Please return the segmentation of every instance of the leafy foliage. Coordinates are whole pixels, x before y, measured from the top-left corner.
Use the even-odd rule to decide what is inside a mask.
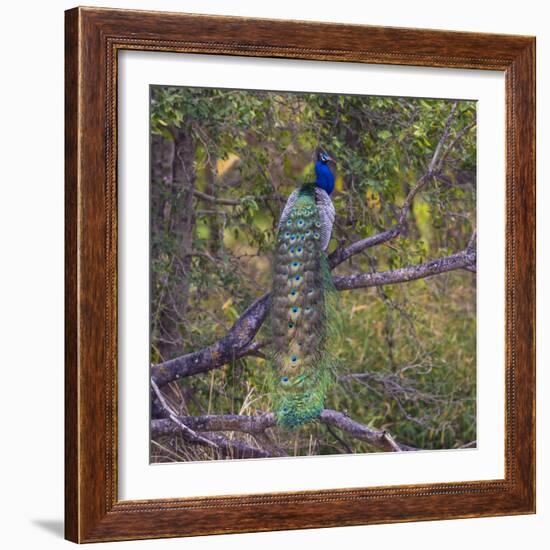
[[[155,363],[202,348],[223,336],[249,304],[270,287],[271,263],[278,218],[288,195],[298,184],[313,180],[314,148],[321,143],[337,160],[337,183],[333,198],[337,215],[329,251],[388,228],[397,222],[401,204],[419,177],[426,172],[452,106],[448,100],[293,93],[154,86],[151,91],[151,259],[152,281],[151,322],[151,363]],[[424,449],[455,448],[476,439],[475,418],[475,275],[464,270],[397,286],[343,292],[334,322],[340,328],[331,345],[339,364],[339,382],[327,398],[327,407],[346,411],[354,420],[389,430],[398,440]],[[394,269],[450,254],[466,247],[475,227],[476,152],[475,131],[468,131],[476,119],[475,101],[460,101],[451,125],[441,167],[414,200],[407,232],[394,241],[356,256],[337,268],[337,273]],[[230,413],[255,414],[273,407],[264,376],[267,363],[262,356],[249,356],[207,374],[191,377],[170,386],[171,403],[181,414]],[[362,442],[348,441],[315,422],[292,434],[280,429],[271,436],[292,454],[320,454],[373,451]],[[173,451],[155,453],[155,460],[193,460],[207,458]]]

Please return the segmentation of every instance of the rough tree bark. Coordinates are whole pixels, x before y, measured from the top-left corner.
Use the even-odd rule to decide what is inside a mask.
[[[162,279],[160,287],[164,295],[162,302],[163,306],[158,315],[157,322],[157,349],[163,359],[169,359],[181,351],[182,343],[180,328],[184,323],[188,300],[188,291],[189,287],[188,274],[191,263],[191,256],[196,219],[193,200],[196,179],[195,166],[196,145],[192,134],[186,129],[173,129],[174,142],[163,138],[161,145],[162,171],[163,182],[167,190],[166,199],[157,201],[162,205],[162,224],[164,229],[177,240],[177,247],[170,261],[168,272],[161,275]],[[157,144],[153,140],[153,150]],[[153,156],[157,155],[154,151]]]
[[[253,416],[229,414],[225,415],[181,416],[177,418],[177,423],[169,418],[152,420],[151,427],[152,437],[158,437],[172,435],[182,435],[188,442],[204,445],[212,445],[211,432],[241,432],[256,436],[262,436],[268,429],[276,426],[276,417],[274,413],[266,413],[261,415]],[[391,452],[414,451],[418,449],[399,443],[385,430],[377,430],[353,420],[343,413],[325,408],[319,416],[319,421],[324,424],[335,427],[347,435],[365,442],[377,449]],[[207,438],[207,441],[197,441],[196,436],[196,431]],[[183,425],[188,431],[182,430]]]
[[[173,184],[173,175],[175,146],[174,141],[159,135],[153,135],[151,142],[151,171],[150,175],[151,183],[151,235],[163,234],[170,226],[171,199]],[[151,305],[163,302],[161,295],[169,283],[169,274],[152,270],[152,282]],[[163,339],[162,328],[167,322],[162,310],[152,310],[151,328],[153,339],[158,342],[160,347]],[[158,258],[162,252],[159,240],[151,238],[151,254],[152,258]]]

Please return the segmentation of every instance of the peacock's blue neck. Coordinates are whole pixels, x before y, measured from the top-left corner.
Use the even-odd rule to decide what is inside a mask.
[[[316,180],[315,185],[325,190],[328,195],[331,195],[334,189],[334,176],[328,165],[320,160],[318,160],[315,166]]]

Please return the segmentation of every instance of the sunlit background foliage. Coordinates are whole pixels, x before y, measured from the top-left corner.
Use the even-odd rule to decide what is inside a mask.
[[[270,265],[278,217],[290,192],[301,183],[313,180],[314,149],[320,143],[337,159],[337,182],[333,199],[337,215],[329,250],[384,230],[396,222],[403,199],[426,170],[451,109],[451,100],[250,91],[154,86],[151,90],[151,358],[153,364],[205,347],[223,336],[244,310],[270,287]],[[414,282],[339,293],[339,310],[332,322],[340,329],[331,344],[338,359],[338,381],[327,400],[326,407],[345,412],[356,421],[387,430],[401,442],[424,449],[456,448],[476,441],[475,274],[461,270]],[[447,142],[453,144],[438,175],[415,198],[407,230],[400,238],[360,254],[338,267],[333,273],[391,270],[444,256],[466,248],[475,226],[476,158],[475,129],[458,134],[476,121],[475,101],[459,101]],[[245,357],[216,370],[171,383],[168,394],[172,407],[183,415],[222,414],[232,413],[255,414],[272,410],[264,379],[268,363],[263,357]],[[347,439],[336,431],[314,422],[294,433],[273,429],[272,436],[291,454],[300,455],[374,451],[365,443]],[[159,440],[152,448],[153,461],[216,459],[214,450],[188,448],[173,440]],[[266,338],[265,327],[257,338]]]

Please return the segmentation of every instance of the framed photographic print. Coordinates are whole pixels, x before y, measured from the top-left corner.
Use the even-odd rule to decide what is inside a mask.
[[[75,543],[532,513],[535,506],[535,345],[534,341],[535,291],[535,39],[530,37],[86,8],[66,11],[66,537]]]

